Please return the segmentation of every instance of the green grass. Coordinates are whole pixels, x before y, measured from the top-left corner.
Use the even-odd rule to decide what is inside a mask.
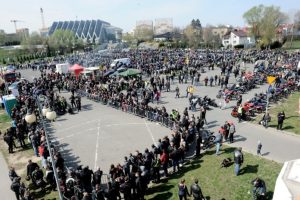
[[[300,40],[295,40],[292,42],[292,46],[290,41],[286,41],[286,42],[283,47],[283,48],[288,49],[300,49]]]
[[[21,175],[21,181],[25,183],[25,184],[31,191],[36,199],[53,200],[58,199],[58,193],[50,190],[48,186],[48,190],[47,187],[45,192],[43,192],[39,189],[35,188],[34,187],[29,180],[29,182],[25,180],[26,176],[26,171],[27,161],[31,158],[34,162],[38,162],[41,167],[41,165],[40,158],[35,157],[33,151],[30,144],[28,144],[28,140],[26,138],[25,142],[28,147],[29,148],[24,149],[20,148],[14,149],[14,153],[13,154],[9,154],[7,148],[7,144],[3,141],[2,137],[7,128],[9,128],[11,124],[11,120],[9,116],[2,110],[0,110],[0,129],[2,133],[0,141],[0,150],[6,161],[8,166],[13,166],[18,174],[20,177]],[[18,144],[16,141],[16,145],[18,146]],[[45,175],[45,170],[44,173]]]
[[[188,165],[187,165],[179,172],[171,176],[167,182],[153,185],[148,191],[146,197],[147,200],[157,200],[178,199],[178,183],[184,178],[189,188],[194,178],[198,178],[200,186],[204,195],[207,199],[214,200],[226,199],[227,200],[249,200],[253,197],[247,192],[251,191],[251,181],[257,176],[263,179],[266,183],[268,192],[266,197],[271,200],[273,195],[276,179],[281,169],[282,165],[277,163],[248,153],[244,153],[244,163],[241,169],[241,175],[237,176],[234,175],[234,164],[227,168],[220,168],[220,164],[224,158],[228,157],[233,158],[233,153],[235,149],[231,147],[227,147],[223,146],[223,151],[221,155],[217,156],[216,157],[214,148],[206,153],[201,159],[197,159],[193,161]]]
[[[297,134],[300,134],[300,122],[299,107],[298,109],[299,104],[300,92],[298,92],[291,94],[288,98],[288,99],[282,101],[270,108],[269,112],[271,117],[271,121],[269,124],[270,127],[276,128],[277,124],[277,116],[278,112],[283,111],[284,111],[286,117],[283,124],[283,130]],[[259,120],[261,120],[263,115],[259,115],[260,116],[257,116],[255,121],[257,124]]]

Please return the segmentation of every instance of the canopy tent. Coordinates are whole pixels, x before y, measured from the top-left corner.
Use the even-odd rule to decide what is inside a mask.
[[[125,71],[118,74],[120,76],[133,76],[137,75],[141,73],[141,71],[137,69],[130,68]]]
[[[68,69],[71,71],[73,71],[76,77],[77,78],[79,77],[77,76],[81,73],[80,72],[84,71],[84,67],[83,67],[78,64],[74,64],[73,66]]]

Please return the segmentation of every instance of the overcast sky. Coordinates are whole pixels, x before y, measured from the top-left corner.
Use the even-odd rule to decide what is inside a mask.
[[[4,29],[8,33],[15,31],[13,23],[9,22],[12,20],[23,20],[17,24],[18,28],[29,28],[30,32],[38,30],[42,25],[40,13],[40,8],[43,7],[46,25],[50,27],[53,21],[64,20],[73,20],[100,19],[108,22],[115,26],[122,28],[126,32],[133,29],[137,20],[154,20],[157,18],[173,18],[173,22],[174,26],[183,27],[187,25],[194,18],[199,18],[203,26],[207,24],[217,25],[220,24],[239,26],[244,26],[245,23],[242,17],[243,13],[252,7],[259,4],[280,6],[281,10],[291,15],[298,9],[300,10],[300,0],[209,0],[0,0],[1,4],[0,15],[0,29]]]

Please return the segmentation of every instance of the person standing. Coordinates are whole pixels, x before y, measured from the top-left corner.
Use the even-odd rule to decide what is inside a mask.
[[[175,90],[176,94],[175,98],[180,98],[180,93],[178,85]]]
[[[166,149],[163,149],[163,152],[160,157],[160,160],[163,167],[165,177],[168,177],[168,168],[169,160],[169,156]]]
[[[233,138],[235,131],[235,125],[232,123],[230,123],[229,134],[229,143],[233,143],[234,139],[233,140],[234,136]]]
[[[20,189],[21,185],[20,183],[21,177],[15,177],[12,182],[11,187],[11,189],[15,194],[17,200],[20,200]]]
[[[217,155],[221,154],[219,153],[221,145],[223,138],[223,136],[221,132],[219,131],[216,135],[215,141],[214,142],[216,145],[216,155]]]
[[[284,111],[280,112],[279,112],[277,116],[278,120],[277,130],[282,130],[283,123],[285,119],[285,115]]]
[[[234,152],[234,158],[235,166],[234,171],[236,176],[238,176],[240,171],[240,168],[244,161],[243,152],[242,154],[242,149],[241,147],[237,149]]]
[[[206,114],[206,110],[204,106],[202,106],[200,112],[200,118],[207,126]]]
[[[195,200],[203,200],[205,199],[202,193],[202,191],[199,185],[198,184],[198,179],[196,178],[195,177],[194,182],[190,187],[190,194],[193,198]]]
[[[190,196],[189,192],[188,191],[187,187],[185,183],[185,179],[182,179],[179,184],[178,187],[179,191],[178,192],[179,200],[187,200],[187,195]]]

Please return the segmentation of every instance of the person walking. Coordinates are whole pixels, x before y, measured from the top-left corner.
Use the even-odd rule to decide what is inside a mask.
[[[285,119],[285,115],[284,111],[280,112],[279,112],[277,116],[278,119],[277,130],[282,130],[283,123]]]
[[[261,141],[258,141],[257,148],[257,155],[260,155],[261,157],[261,153],[262,145]]]
[[[241,147],[237,149],[234,152],[234,160],[235,166],[234,171],[236,176],[238,176],[240,171],[241,165],[242,165],[244,161],[243,152],[242,154],[242,149]]]
[[[194,200],[205,200],[204,195],[203,197],[202,191],[199,185],[198,184],[198,179],[196,178],[195,177],[194,182],[190,187],[190,196],[192,196]]]
[[[187,196],[191,196],[190,195],[188,191],[187,187],[185,183],[185,179],[182,179],[179,184],[178,187],[179,191],[178,192],[179,200],[187,200]]]

